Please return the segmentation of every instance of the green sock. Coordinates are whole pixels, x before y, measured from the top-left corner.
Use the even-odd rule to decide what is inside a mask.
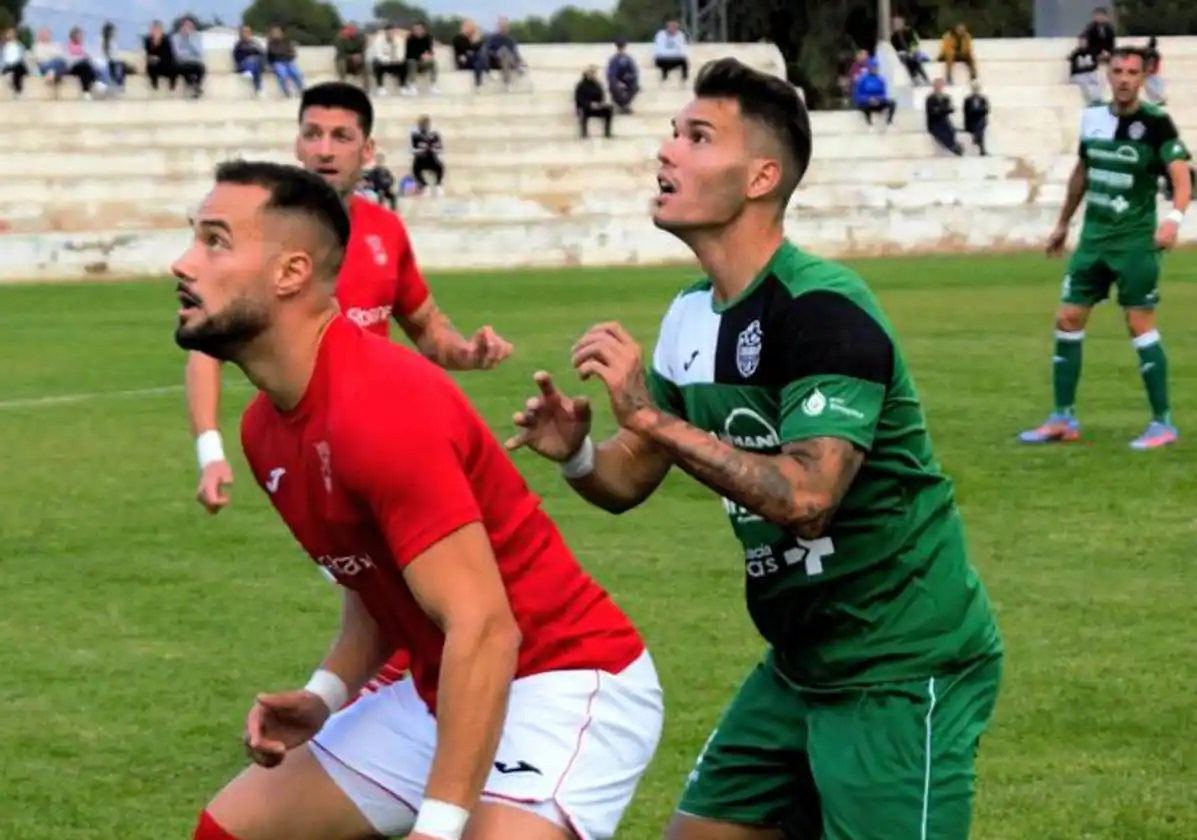
[[[1151,409],[1153,420],[1171,425],[1171,419],[1167,377],[1167,361],[1158,330],[1153,330],[1136,337],[1132,341],[1139,359],[1139,367]]]
[[[1057,330],[1054,350],[1053,383],[1055,413],[1074,417],[1076,397],[1082,368],[1082,354],[1084,331],[1070,332]]]

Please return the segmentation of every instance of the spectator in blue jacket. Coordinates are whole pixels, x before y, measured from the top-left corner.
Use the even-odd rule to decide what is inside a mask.
[[[631,114],[631,103],[639,91],[638,67],[635,61],[626,51],[627,40],[621,38],[615,41],[616,52],[609,61],[606,69],[608,87],[613,103],[621,114]]]
[[[874,114],[885,113],[887,117],[886,125],[892,124],[896,110],[896,102],[889,97],[886,83],[879,73],[879,63],[875,57],[868,60],[866,72],[856,80],[853,95],[854,104],[864,115],[867,121],[871,126]]]

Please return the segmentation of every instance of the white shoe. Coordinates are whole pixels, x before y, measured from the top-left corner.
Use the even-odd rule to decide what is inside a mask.
[[[389,94],[388,90],[384,87],[377,88],[376,94],[380,97],[386,98]]]
[[[438,185],[433,188],[433,194],[438,197],[444,197],[444,190],[443,186]]]
[[[439,95],[440,93],[439,87],[435,85],[433,85],[430,89],[430,93],[431,93],[435,95]]]

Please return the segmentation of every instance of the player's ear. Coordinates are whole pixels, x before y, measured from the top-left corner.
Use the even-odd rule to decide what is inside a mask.
[[[372,166],[375,160],[376,150],[375,140],[371,137],[366,140],[363,150],[363,162],[365,166]]]
[[[306,251],[295,249],[285,249],[279,253],[275,285],[275,294],[281,298],[288,298],[300,293],[315,277],[315,261],[312,255]]]
[[[746,190],[747,197],[751,200],[757,200],[765,198],[774,193],[780,186],[783,177],[781,161],[775,158],[753,158],[749,165],[747,175],[748,182]]]

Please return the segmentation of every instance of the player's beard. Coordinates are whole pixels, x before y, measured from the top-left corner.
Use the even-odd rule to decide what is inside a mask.
[[[232,303],[223,310],[196,323],[189,323],[181,319],[176,329],[175,340],[179,348],[199,352],[222,361],[236,361],[242,350],[269,328],[269,316],[265,309],[244,298]]]

